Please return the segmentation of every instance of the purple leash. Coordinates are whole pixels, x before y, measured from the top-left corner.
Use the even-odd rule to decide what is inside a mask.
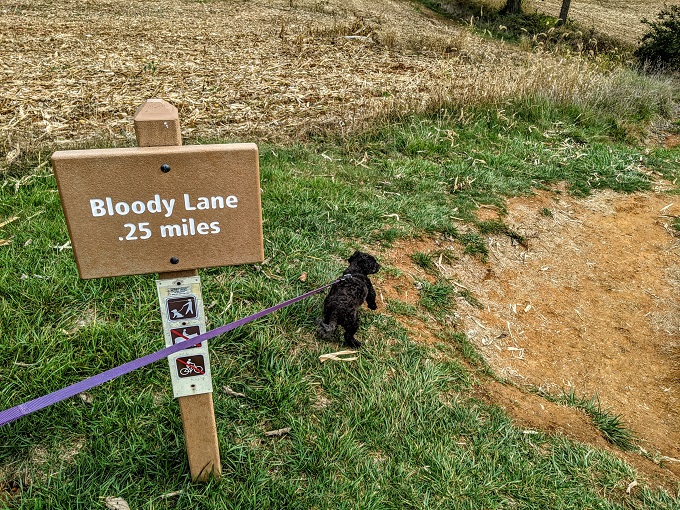
[[[150,364],[182,350],[230,331],[318,293],[351,275],[347,275],[321,287],[258,312],[246,317],[201,334],[190,339],[173,345],[131,361],[56,391],[0,412],[0,426],[6,425],[27,415],[71,397],[123,375]]]

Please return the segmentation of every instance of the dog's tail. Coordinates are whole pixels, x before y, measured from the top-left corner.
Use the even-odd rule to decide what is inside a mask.
[[[318,323],[317,333],[319,337],[325,340],[330,340],[337,326],[337,322],[332,319],[328,324],[323,322],[321,319]]]

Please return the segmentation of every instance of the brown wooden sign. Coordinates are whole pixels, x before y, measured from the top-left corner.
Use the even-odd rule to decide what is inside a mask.
[[[172,271],[260,262],[264,259],[260,194],[259,170],[257,146],[253,144],[221,144],[214,145],[145,147],[114,149],[60,151],[53,153],[52,162],[80,277],[84,279]]]

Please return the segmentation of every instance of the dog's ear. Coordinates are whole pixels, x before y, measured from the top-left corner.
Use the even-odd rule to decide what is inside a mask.
[[[355,259],[361,255],[361,252],[357,251],[354,252],[354,253],[348,260],[349,263],[352,263]]]

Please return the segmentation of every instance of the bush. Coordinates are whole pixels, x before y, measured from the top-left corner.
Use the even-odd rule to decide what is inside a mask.
[[[680,70],[680,6],[665,6],[657,16],[658,21],[641,20],[652,29],[640,39],[640,45],[635,53],[642,65],[655,69]]]

